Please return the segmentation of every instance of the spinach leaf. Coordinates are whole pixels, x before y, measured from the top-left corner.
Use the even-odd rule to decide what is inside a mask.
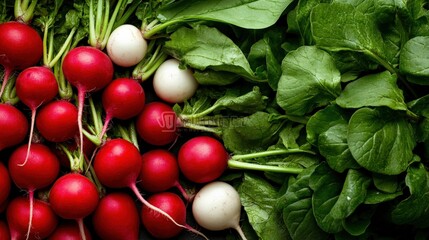
[[[306,125],[307,141],[312,144],[317,146],[318,144],[319,135],[325,132],[330,128],[338,124],[348,124],[349,118],[346,113],[344,109],[341,108],[336,105],[330,105],[318,111],[310,117]]]
[[[347,142],[347,135],[348,123],[341,123],[331,127],[326,131],[320,134],[319,137],[318,143],[320,154],[325,157],[328,164],[332,169],[336,171],[341,173],[349,169],[356,169],[360,168],[359,164],[355,161],[349,149]]]
[[[285,193],[280,200],[284,206],[283,211],[283,220],[293,240],[294,239],[328,239],[329,235],[318,226],[313,214],[312,201],[312,196],[313,192],[309,186],[309,179],[316,166],[305,169],[301,174],[300,173],[294,181],[291,180]]]
[[[429,44],[429,37],[425,36],[421,36],[410,39],[406,42],[400,53],[400,71],[407,76],[407,80],[414,83],[424,85],[429,85],[429,52],[428,48]]]
[[[207,69],[203,71],[198,70],[194,70],[193,76],[197,81],[200,85],[213,85],[222,86],[231,84],[235,82],[240,79],[240,76],[236,74],[229,72],[216,71],[209,69]]]
[[[289,239],[287,230],[284,226],[281,213],[283,211],[278,206],[278,200],[280,196],[277,189],[276,189],[268,182],[264,179],[254,174],[245,173],[243,180],[238,189],[238,190],[242,204],[253,227],[260,239],[264,239],[268,240],[275,239]]]
[[[162,22],[169,21],[176,22],[194,20],[205,20],[222,22],[238,26],[243,28],[256,29],[266,28],[274,24],[280,17],[289,4],[293,2],[293,0],[285,0],[231,0],[227,1],[217,0],[189,0],[185,1],[178,1],[163,8],[158,11],[158,17]]]
[[[369,109],[371,108],[361,108],[354,113],[351,118],[349,123],[347,141],[352,155],[361,166],[373,172],[389,175],[394,175],[399,174],[405,171],[409,163],[413,157],[413,150],[415,143],[412,127],[405,118],[400,116],[391,110],[383,108]]]
[[[331,101],[338,97],[341,91],[340,81],[341,77],[339,72],[336,68],[332,59],[328,53],[313,46],[302,46],[296,50],[288,53],[282,63],[282,75],[279,81],[276,97],[277,102],[288,114],[302,116],[310,112],[316,108],[327,105]]]
[[[369,204],[374,205],[382,203],[391,201],[404,194],[400,191],[399,191],[392,193],[388,193],[378,190],[373,189],[369,189],[367,193],[367,195],[365,199],[364,204]]]
[[[385,106],[395,110],[407,110],[407,107],[404,101],[404,97],[401,90],[396,83],[397,77],[386,71],[380,73],[367,75],[356,80],[348,84],[336,100],[336,103],[343,108],[359,108],[369,106]]]
[[[359,237],[359,239],[368,239],[368,229],[370,225],[372,222],[373,215],[374,215],[377,208],[375,205],[359,205],[357,209],[348,217],[343,221],[343,225],[345,232],[353,236]],[[352,237],[348,236],[344,239],[349,239]]]
[[[429,201],[427,201],[429,194],[429,173],[421,163],[415,163],[410,166],[407,170],[407,174],[405,180],[406,185],[409,189],[410,193],[409,197],[405,199],[396,205],[392,212],[392,219],[394,223],[399,224],[414,224],[418,226],[425,227],[429,227]]]

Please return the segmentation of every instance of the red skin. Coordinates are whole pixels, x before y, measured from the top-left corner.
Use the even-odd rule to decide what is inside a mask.
[[[165,239],[172,238],[180,234],[183,230],[183,228],[179,227],[169,220],[163,216],[151,210],[147,207],[143,205],[141,212],[141,218],[143,225],[150,234],[157,238],[161,239]],[[163,192],[161,193],[157,193],[153,195],[148,198],[148,202],[169,214],[176,222],[182,225],[186,225],[186,207],[184,203],[181,198],[177,195],[173,193],[169,192]]]
[[[29,220],[30,204],[28,198],[21,197],[17,197],[12,199],[7,208],[6,212],[7,222],[8,222],[12,239],[25,239],[27,231]],[[35,198],[34,203],[32,226],[30,234],[30,239],[43,239],[49,236],[55,229],[58,223],[58,219],[57,215],[53,212],[50,206],[46,202],[36,199]]]
[[[169,189],[178,184],[179,174],[179,169],[176,157],[170,152],[166,150],[162,149],[155,149],[145,152],[141,157],[142,161],[142,165],[140,175],[140,184],[143,189],[150,192],[161,192]]]
[[[29,128],[28,120],[22,112],[15,107],[11,105],[7,104],[0,104],[0,151],[8,147],[14,146],[22,142],[27,136]]]
[[[103,90],[102,97],[102,103],[107,115],[116,118],[123,120],[126,120],[136,116],[143,110],[145,103],[145,93],[142,86],[135,80],[127,78],[119,78],[114,80]]]
[[[95,231],[100,238],[106,240],[126,239],[131,240],[137,240],[139,236],[140,219],[135,201],[130,195],[120,192],[114,192],[105,196],[101,199],[97,208],[92,216],[92,220]]]
[[[80,240],[82,239],[80,233],[78,225],[75,221],[65,221],[63,220],[56,228],[54,232],[49,236],[48,240]],[[92,240],[92,237],[88,229],[85,226],[85,235],[87,240]]]
[[[68,81],[79,90],[86,92],[92,92],[97,91],[105,87],[112,81],[114,69],[113,64],[107,54],[96,48],[88,46],[80,46],[69,51],[66,55],[64,59],[62,68],[66,79]]]
[[[98,179],[102,185],[112,188],[118,188],[129,187],[134,185],[140,173],[141,165],[141,156],[138,149],[130,142],[124,139],[119,138],[108,140],[98,151],[93,162],[94,170]]]
[[[37,64],[43,55],[43,45],[41,37],[37,31],[26,24],[14,21],[11,21],[0,24],[0,57],[0,65],[1,65],[12,70],[21,70]]]
[[[16,93],[20,100],[27,106],[32,110],[37,108],[43,104],[52,100],[58,93],[58,85],[54,73],[49,69],[45,67],[39,66],[36,66],[27,68],[20,73],[17,78],[15,83],[16,89]]]
[[[36,126],[42,136],[47,140],[53,142],[63,142],[77,136],[78,132],[78,111],[77,107],[73,104],[65,100],[57,100],[49,103],[42,107],[39,111],[36,117]]]
[[[213,137],[205,136],[198,136],[193,138],[192,138],[183,144],[179,150],[178,155],[178,162],[180,170],[188,180],[197,183],[206,183],[214,180],[221,176],[226,169],[229,156],[222,143]]]
[[[12,239],[10,237],[9,229],[8,226],[6,222],[2,220],[0,220],[0,240],[8,240]]]
[[[1,188],[0,195],[0,206],[6,203],[7,200],[10,193],[11,187],[11,181],[8,170],[2,162],[0,162],[0,190]],[[1,207],[0,208],[0,212],[2,212],[1,209]]]
[[[65,219],[73,219],[77,220],[82,219],[89,215],[94,211],[98,204],[99,196],[96,185],[84,176],[78,173],[68,173],[57,179],[50,190],[49,201],[56,214]]]
[[[169,144],[174,142],[177,138],[177,134],[176,129],[178,125],[177,118],[176,114],[170,106],[162,102],[152,102],[147,104],[146,104],[142,112],[138,116],[136,122],[136,129],[140,137],[146,142],[153,145],[157,146],[161,146]]]
[[[8,166],[10,175],[13,181],[19,188],[23,188],[32,191],[46,187],[53,183],[56,179],[59,173],[60,166],[59,161],[55,154],[45,145],[38,143],[33,143],[30,152],[28,159],[25,165],[21,166],[25,159],[27,150],[27,145],[25,144],[20,146],[14,150],[10,157]]]

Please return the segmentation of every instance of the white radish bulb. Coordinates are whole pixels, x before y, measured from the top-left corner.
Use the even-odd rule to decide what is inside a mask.
[[[224,230],[230,228],[235,229],[244,240],[246,239],[239,224],[241,209],[241,203],[239,195],[236,189],[227,183],[220,181],[215,181],[205,185],[196,195],[192,204],[192,213],[197,223],[201,226],[209,230],[214,231]]]
[[[125,24],[118,27],[113,31],[109,37],[106,48],[109,56],[114,63],[119,66],[126,67],[130,67],[135,65],[141,61],[144,57],[147,51],[147,41],[143,37],[142,33],[138,28],[133,25],[129,24]]]
[[[191,69],[184,69],[180,68],[180,62],[176,59],[168,59],[161,64],[156,71],[153,78],[153,84],[154,90],[157,96],[163,100],[170,103],[180,103],[188,99],[193,96],[196,91],[198,87],[198,83],[193,76]]]

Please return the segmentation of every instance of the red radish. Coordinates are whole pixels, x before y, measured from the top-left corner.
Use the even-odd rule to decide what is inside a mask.
[[[188,180],[197,183],[206,183],[214,180],[221,176],[226,169],[229,155],[222,143],[213,137],[205,136],[198,136],[190,139],[181,146],[178,153],[178,162],[180,170]]]
[[[33,228],[33,213],[34,191],[37,189],[41,189],[46,187],[53,183],[58,176],[60,167],[59,161],[54,153],[46,146],[39,143],[34,143],[28,155],[27,154],[28,145],[21,145],[13,151],[9,159],[8,168],[12,181],[20,188],[28,190],[30,207],[29,210],[29,218],[27,235],[30,235],[31,228]],[[21,165],[22,161],[28,156],[27,162],[25,165]]]
[[[152,102],[147,104],[146,104],[142,112],[138,116],[136,122],[136,129],[139,135],[144,141],[148,143],[156,146],[160,146],[172,143],[177,139],[177,133],[178,119],[175,113],[172,108],[168,105],[162,102]]]
[[[82,239],[80,233],[79,226],[73,221],[67,221],[63,220],[56,228],[54,232],[49,236],[48,240],[80,240]],[[85,226],[85,235],[87,240],[91,240],[93,238],[92,237],[89,230]]]
[[[30,202],[28,198],[22,197],[13,198],[7,208],[6,215],[9,226],[10,231],[11,239],[43,239],[48,237],[55,229],[58,223],[58,218],[51,208],[46,202],[36,199],[34,200],[33,213],[33,222],[31,225],[31,231],[29,234],[27,231],[30,217],[29,212],[30,206]]]
[[[100,238],[104,240],[113,240],[120,239],[135,240],[139,239],[139,233],[140,221],[137,207],[133,198],[128,194],[120,192],[113,192],[103,197],[100,201],[97,208],[92,216],[92,221],[95,231]]]
[[[24,114],[17,108],[12,105],[6,104],[0,104],[0,151],[8,147],[14,146],[22,142],[27,136],[29,126],[28,121]]]
[[[8,226],[6,222],[2,220],[0,220],[0,240],[9,240],[11,239],[9,230]]]
[[[57,100],[49,103],[43,106],[39,111],[36,118],[36,126],[42,136],[47,140],[53,142],[63,142],[70,139],[74,138],[78,133],[78,112],[77,107],[73,104],[65,100]]]
[[[94,170],[97,177],[101,184],[107,187],[114,188],[122,188],[129,187],[144,205],[161,215],[169,219],[180,227],[192,230],[188,227],[178,223],[167,214],[149,203],[143,198],[136,185],[137,178],[139,177],[142,162],[139,151],[135,145],[128,141],[120,138],[108,140],[104,145],[101,146],[94,159]],[[196,231],[194,232],[203,235]]]
[[[29,135],[27,155],[22,165],[26,163],[31,146],[32,137],[34,129],[34,125],[36,114],[37,109],[43,104],[52,100],[58,93],[58,85],[54,73],[49,69],[45,67],[36,66],[34,67],[30,67],[21,72],[18,76],[15,83],[16,89],[16,93],[19,98],[26,106],[30,108],[31,112],[30,137]]]
[[[119,78],[114,80],[103,90],[102,97],[102,103],[106,113],[104,125],[101,133],[99,138],[103,137],[107,129],[108,125],[112,118],[117,118],[122,120],[126,120],[136,116],[143,110],[145,103],[145,93],[143,88],[140,83],[135,80],[127,78]]]
[[[9,196],[11,189],[11,182],[9,173],[5,166],[1,161],[0,164],[0,190],[1,188],[0,195],[0,206],[2,206],[7,200]],[[2,212],[1,210],[0,208],[0,212]]]
[[[149,208],[143,205],[141,212],[141,218],[143,225],[148,232],[153,236],[159,239],[165,239],[172,238],[178,236],[182,232],[183,228],[179,227],[168,219]],[[186,226],[191,229],[194,229],[186,223],[186,207],[184,203],[181,198],[177,195],[173,193],[169,192],[162,192],[154,194],[148,198],[148,202],[154,206],[160,209],[168,214],[178,223]]]
[[[5,72],[3,82],[0,91],[0,97],[1,97],[11,73],[15,70],[22,70],[37,64],[40,60],[43,54],[43,42],[38,32],[27,24],[15,21],[0,23],[0,63],[4,68]]]
[[[106,86],[112,81],[114,69],[113,64],[107,54],[96,48],[88,46],[80,46],[69,51],[65,56],[63,62],[62,69],[66,80],[78,90],[78,119],[80,151],[82,157],[83,153],[83,130],[82,123],[83,107],[85,96],[88,93],[100,90]]]
[[[179,168],[176,157],[174,154],[167,150],[161,149],[154,149],[144,153],[141,157],[142,161],[142,165],[139,179],[141,187],[145,190],[151,192],[162,192],[167,190],[173,187],[177,187],[186,199],[186,200],[190,200],[188,195],[182,186],[179,181]]]
[[[56,180],[51,189],[49,195],[49,201],[55,213],[65,219],[76,220],[79,226],[81,237],[85,240],[84,226],[83,219],[92,213],[97,207],[99,200],[99,194],[96,185],[86,177],[78,173],[69,173],[62,176]]]

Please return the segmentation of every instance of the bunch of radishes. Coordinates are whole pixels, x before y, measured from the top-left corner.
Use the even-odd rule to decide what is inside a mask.
[[[4,68],[4,78],[1,85],[0,96],[8,89],[16,94],[20,102],[3,101],[0,105],[0,189],[0,239],[138,239],[143,227],[155,238],[171,238],[177,236],[185,229],[206,238],[197,228],[202,227],[209,230],[218,230],[234,228],[245,238],[239,226],[241,206],[238,194],[230,185],[216,181],[226,170],[229,155],[220,141],[211,136],[180,136],[176,130],[181,124],[170,104],[180,103],[191,97],[198,87],[190,69],[181,69],[179,61],[171,58],[160,65],[153,77],[154,98],[148,102],[146,98],[148,91],[139,80],[125,77],[115,77],[115,71],[137,65],[143,58],[148,45],[138,28],[130,24],[121,25],[113,31],[104,47],[81,44],[65,51],[59,63],[64,77],[73,87],[76,98],[62,99],[58,93],[58,80],[52,69],[40,62],[44,52],[42,37],[28,22],[11,21],[0,24],[0,63]],[[191,204],[194,218],[199,225],[192,227],[187,223],[186,212]],[[184,180],[196,189],[204,188],[195,195],[181,185]],[[180,144],[176,153],[169,149]],[[143,198],[141,190],[148,196]],[[135,202],[137,198],[142,205]],[[90,104],[85,106],[86,99]]]

